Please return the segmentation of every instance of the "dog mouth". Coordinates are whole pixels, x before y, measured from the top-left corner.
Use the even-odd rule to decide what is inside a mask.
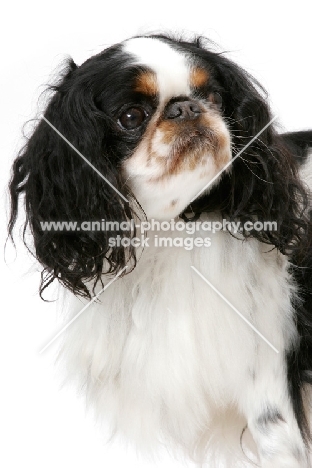
[[[179,151],[183,152],[194,151],[199,151],[205,149],[210,149],[214,151],[217,151],[220,145],[218,136],[216,132],[212,129],[203,126],[199,126],[194,128],[187,128],[181,129],[177,136],[173,139],[172,144],[172,152],[176,152]]]
[[[173,138],[167,160],[166,168],[169,173],[176,172],[182,169],[192,170],[204,163],[211,158],[215,159],[222,145],[222,142],[217,132],[210,128],[199,126],[198,127],[188,128],[181,128],[177,135]]]

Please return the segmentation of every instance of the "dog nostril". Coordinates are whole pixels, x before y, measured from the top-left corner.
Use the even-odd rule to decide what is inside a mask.
[[[201,108],[196,102],[192,101],[178,101],[168,105],[164,113],[164,118],[171,120],[193,120],[197,118],[201,113]]]
[[[191,112],[195,114],[200,114],[201,112],[201,110],[198,104],[194,103],[191,103],[190,108]]]

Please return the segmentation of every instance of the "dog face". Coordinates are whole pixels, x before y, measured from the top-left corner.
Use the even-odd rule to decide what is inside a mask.
[[[168,219],[174,218],[184,210],[191,200],[231,159],[230,135],[220,111],[220,87],[206,63],[157,39],[147,38],[127,40],[122,49],[129,57],[129,67],[135,69],[132,83],[130,83],[131,93],[122,97],[122,105],[113,118],[117,121],[121,140],[134,139],[136,144],[133,153],[122,162],[122,170],[124,178],[149,218]]]

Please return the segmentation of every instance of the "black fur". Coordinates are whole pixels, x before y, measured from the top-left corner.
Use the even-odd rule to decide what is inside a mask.
[[[294,156],[297,160],[299,164],[303,164],[306,162],[308,155],[308,151],[312,146],[312,131],[299,131],[295,132],[287,133],[283,134],[283,138],[286,143]]]
[[[260,431],[264,432],[267,431],[267,426],[270,424],[276,424],[280,422],[285,422],[284,418],[283,417],[277,408],[273,408],[269,406],[266,409],[257,420],[257,424],[260,430]]]
[[[85,283],[89,280],[101,281],[103,271],[118,273],[125,265],[132,256],[135,264],[135,252],[131,249],[126,254],[123,248],[116,248],[111,251],[108,245],[108,239],[118,234],[124,237],[130,234],[122,231],[78,232],[63,232],[41,231],[40,221],[64,220],[68,221],[101,220],[122,222],[132,218],[133,214],[128,204],[86,164],[80,157],[44,120],[40,120],[33,134],[14,163],[12,180],[10,186],[12,209],[9,230],[11,234],[16,220],[18,208],[18,198],[23,192],[25,200],[27,220],[34,238],[35,255],[45,267],[41,287],[41,292],[56,278],[76,294],[87,296],[91,294]],[[71,60],[63,80],[58,86],[54,86],[55,93],[44,115],[114,186],[131,201],[131,194],[122,181],[119,166],[120,159],[127,151],[131,152],[134,144],[130,141],[121,141],[111,118],[111,114],[120,101],[119,93],[125,89],[124,80],[129,78],[124,73],[118,82],[118,71],[125,62],[124,56],[118,60],[119,53],[117,47],[86,61],[79,69]],[[107,104],[106,110],[101,109],[101,101]],[[107,94],[113,85],[114,93]]]
[[[139,142],[145,128],[130,135],[121,132],[116,122],[123,105],[140,101],[143,97],[133,92],[132,85],[138,70],[119,46],[115,46],[91,58],[78,68],[71,60],[61,82],[53,87],[54,93],[44,115],[131,203],[127,203],[112,189],[53,131],[45,121],[41,120],[15,162],[10,187],[12,207],[9,231],[11,236],[17,218],[19,197],[25,196],[27,222],[33,234],[35,255],[44,267],[41,292],[56,278],[76,294],[91,297],[92,291],[86,284],[89,280],[95,284],[103,279],[103,272],[118,273],[130,259],[134,267],[136,260],[135,249],[109,248],[108,238],[118,235],[130,237],[128,232],[54,232],[41,230],[40,221],[80,221],[92,219],[122,222],[134,217],[133,206],[137,206],[137,215],[142,218],[144,214],[122,179],[119,162],[131,155]],[[246,221],[253,219],[278,222],[277,232],[245,232],[246,237],[251,235],[288,255],[293,263],[293,275],[301,290],[301,302],[296,304],[297,326],[302,340],[297,348],[290,350],[287,357],[289,385],[296,416],[303,435],[308,438],[309,434],[302,403],[302,389],[304,382],[312,382],[312,223],[307,192],[298,177],[298,167],[305,162],[312,143],[312,131],[279,135],[271,124],[261,135],[234,163],[231,172],[224,175],[217,186],[186,208],[184,213],[194,212],[195,217],[202,212],[221,211],[224,219]],[[209,70],[210,78],[208,92],[217,93],[222,97],[222,114],[229,127],[232,137],[234,155],[250,141],[272,118],[263,88],[248,74],[222,54],[207,50],[204,39],[199,38],[189,42],[164,36],[156,36],[177,48],[181,48],[191,54],[196,61]],[[152,98],[143,104],[150,107],[151,116],[157,104],[156,98]]]

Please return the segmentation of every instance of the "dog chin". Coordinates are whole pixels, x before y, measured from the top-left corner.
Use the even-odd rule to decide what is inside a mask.
[[[141,176],[133,177],[131,183],[131,189],[148,219],[169,220],[178,217],[191,203],[196,198],[199,193],[208,193],[211,188],[210,183],[218,173],[212,157],[208,154],[203,157],[205,164],[198,167],[191,171],[184,171],[180,173],[157,179],[147,178]],[[181,186],[185,188],[181,192]],[[218,180],[213,182],[216,184]]]

